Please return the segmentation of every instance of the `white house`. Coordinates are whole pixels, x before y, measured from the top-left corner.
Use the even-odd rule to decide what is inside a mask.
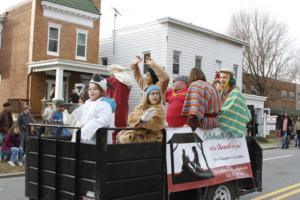
[[[216,71],[223,67],[232,68],[236,74],[237,80],[237,84],[241,89],[242,83],[242,69],[243,47],[246,43],[240,40],[188,23],[173,18],[168,17],[152,22],[121,29],[115,31],[115,37],[101,40],[100,45],[100,63],[104,65],[116,64],[120,64],[129,68],[130,65],[137,54],[143,57],[150,55],[156,62],[165,68],[171,79],[174,74],[188,75],[191,68],[198,67],[202,69],[206,75],[208,81],[213,81]],[[130,98],[130,111],[139,103],[141,92],[137,85],[134,85]],[[141,71],[145,70],[142,64],[140,67]]]

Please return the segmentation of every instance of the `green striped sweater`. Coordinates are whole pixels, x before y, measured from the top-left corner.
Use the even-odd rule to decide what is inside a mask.
[[[251,120],[251,116],[246,104],[245,98],[244,97],[237,87],[230,92],[230,93],[223,105],[221,109],[221,113],[219,121],[219,124],[220,128],[231,134],[236,137],[239,137],[244,135],[246,130],[246,124]]]

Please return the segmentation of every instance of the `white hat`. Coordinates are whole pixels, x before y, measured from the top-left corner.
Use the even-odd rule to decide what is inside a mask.
[[[229,73],[234,74],[233,70],[230,68],[223,67],[220,69],[220,73],[224,72],[227,73],[225,72]]]
[[[113,65],[108,66],[108,68],[107,68],[111,75],[112,75],[119,81],[124,84],[128,86],[132,86],[133,82],[132,84],[132,79],[128,73],[126,72],[126,68],[122,66],[117,64],[113,64]]]
[[[101,76],[100,74],[96,73],[94,73],[92,77],[92,78],[89,83],[94,83],[98,85],[105,91],[107,90],[107,83],[106,79]]]

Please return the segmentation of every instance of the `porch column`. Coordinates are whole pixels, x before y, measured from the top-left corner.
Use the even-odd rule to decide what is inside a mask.
[[[57,100],[64,100],[63,93],[63,69],[59,67],[56,69],[56,73],[55,88],[55,95],[54,99]]]

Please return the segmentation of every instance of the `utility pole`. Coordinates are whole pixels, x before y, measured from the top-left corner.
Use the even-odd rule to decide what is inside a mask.
[[[114,20],[113,35],[113,57],[115,53],[115,41],[116,33],[115,35],[116,30],[115,29],[116,23],[116,19],[118,15],[121,16],[121,14],[116,8],[112,7],[112,8],[114,11]]]

